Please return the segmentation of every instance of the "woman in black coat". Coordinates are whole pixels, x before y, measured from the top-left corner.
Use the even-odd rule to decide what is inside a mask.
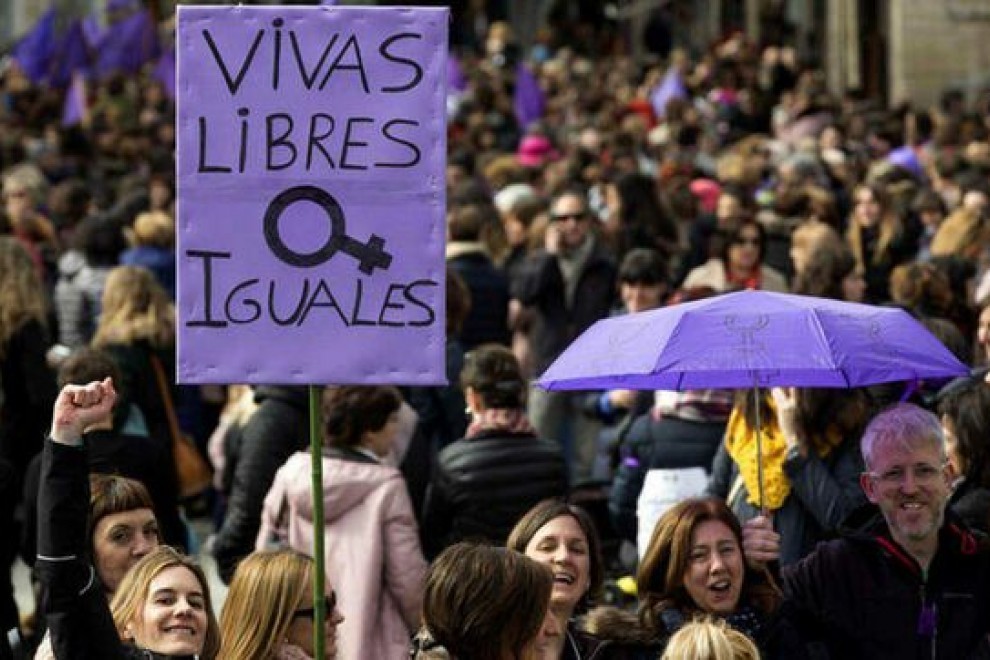
[[[565,495],[567,488],[565,464],[560,447],[557,443],[537,437],[525,414],[526,385],[515,357],[507,347],[489,344],[477,348],[466,355],[460,379],[472,418],[465,437],[447,446],[438,456],[438,462],[427,491],[421,528],[424,548],[428,557],[436,556],[443,548],[460,540],[481,538],[503,545],[514,524],[531,507],[543,499]]]

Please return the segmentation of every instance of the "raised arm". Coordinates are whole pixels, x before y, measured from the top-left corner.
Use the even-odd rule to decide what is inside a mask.
[[[94,382],[84,386],[68,385],[59,393],[54,406],[50,439],[44,445],[38,501],[38,554],[36,565],[39,578],[46,592],[45,606],[55,657],[64,660],[100,657],[114,659],[122,656],[122,649],[101,584],[87,556],[87,521],[89,497],[88,465],[81,435],[92,424],[110,414],[117,396],[110,378],[100,382]]]

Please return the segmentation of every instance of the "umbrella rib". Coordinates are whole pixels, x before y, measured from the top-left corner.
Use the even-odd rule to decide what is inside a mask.
[[[830,343],[822,325],[821,319],[817,309],[812,309],[815,321],[814,328],[819,340],[823,345],[826,355],[834,368],[836,368],[842,376],[845,382],[847,387],[849,387],[849,382],[848,377],[840,367],[839,365],[835,363]]]

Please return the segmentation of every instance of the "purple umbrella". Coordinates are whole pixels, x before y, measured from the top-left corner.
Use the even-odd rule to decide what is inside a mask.
[[[659,389],[754,388],[758,399],[760,388],[780,386],[849,388],[894,381],[950,378],[968,373],[967,367],[956,358],[926,329],[902,309],[871,306],[806,296],[746,290],[673,306],[599,321],[577,338],[542,375],[538,385],[550,390],[629,389]],[[762,454],[758,434],[758,454]]]

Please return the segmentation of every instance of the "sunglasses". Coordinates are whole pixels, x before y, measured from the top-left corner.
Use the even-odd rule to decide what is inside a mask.
[[[582,221],[586,219],[588,213],[584,212],[580,212],[576,213],[571,213],[553,214],[551,217],[551,221],[556,222],[564,222],[568,220]]]
[[[335,592],[331,592],[331,594],[324,597],[324,616],[325,620],[329,620],[332,617],[337,605],[337,601]],[[293,618],[315,618],[315,608],[310,607],[296,610],[293,614]]]
[[[757,237],[749,237],[739,236],[733,238],[732,243],[736,245],[747,245],[760,246],[760,239]]]

